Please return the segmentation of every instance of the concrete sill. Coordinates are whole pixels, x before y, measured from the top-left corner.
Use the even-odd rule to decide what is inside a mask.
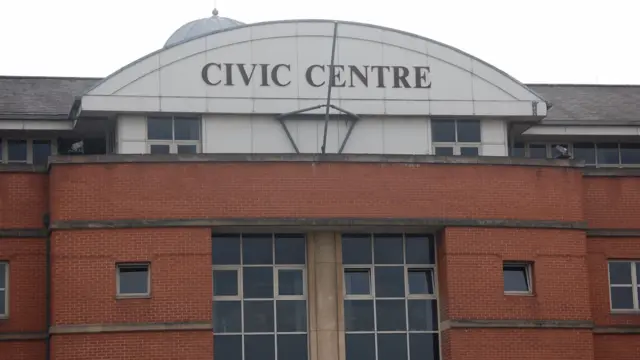
[[[524,292],[504,292],[504,295],[507,296],[513,296],[530,297],[535,297],[535,295],[534,293]]]
[[[144,299],[151,299],[151,295],[117,295],[116,298],[116,300],[125,300]]]
[[[612,315],[640,315],[640,310],[611,310],[610,313]]]

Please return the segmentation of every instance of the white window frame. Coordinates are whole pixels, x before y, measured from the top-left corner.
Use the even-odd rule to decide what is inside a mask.
[[[273,335],[274,339],[274,355],[277,356],[278,348],[278,335],[304,335],[309,336],[310,329],[308,289],[307,269],[308,259],[307,253],[308,249],[307,238],[302,233],[305,245],[305,264],[276,264],[276,235],[280,235],[280,233],[275,232],[271,234],[271,242],[272,260],[271,264],[243,264],[243,235],[251,235],[251,233],[245,233],[233,234],[239,236],[240,242],[240,264],[212,265],[212,279],[214,271],[225,270],[234,270],[237,272],[238,292],[236,296],[222,295],[214,295],[214,289],[212,286],[212,292],[213,306],[222,301],[240,301],[240,332],[230,332],[218,333],[213,336],[242,336],[242,360],[245,356],[244,349],[246,336],[263,335]],[[277,326],[277,300],[304,300],[306,307],[306,321],[307,327],[305,331],[287,332],[278,331]],[[246,333],[244,325],[244,305],[246,301],[273,301],[273,309],[274,329],[270,332],[254,332]],[[253,298],[245,299],[243,292],[243,270],[250,267],[272,267],[272,272],[273,290],[272,297],[266,298]],[[279,295],[279,270],[302,270],[303,291],[303,295]],[[310,356],[310,350],[307,342],[307,348],[308,356]],[[215,310],[212,315],[215,316]]]
[[[636,267],[640,262],[640,260],[608,260],[607,265],[607,279],[609,287],[608,291],[609,293],[609,301],[610,309],[612,313],[636,313],[640,312],[640,300],[638,297],[638,291],[637,291],[640,286],[638,283],[639,279],[637,277]],[[613,307],[611,289],[615,287],[626,288],[631,287],[632,291],[633,303],[633,309],[614,309]],[[632,280],[631,284],[611,284],[610,263],[630,263],[631,279]]]
[[[527,283],[528,291],[510,291],[504,290],[504,295],[533,295],[533,288],[532,265],[530,262],[514,261],[504,261],[502,266],[503,278],[503,289],[504,287],[504,267],[520,267],[524,268]]]
[[[145,120],[145,128],[146,150],[148,154],[151,154],[151,145],[169,145],[169,154],[178,154],[178,145],[196,145],[196,154],[201,152],[201,146],[203,134],[202,133],[202,118],[199,116],[169,116],[159,115],[157,116],[147,116]],[[198,128],[198,140],[175,140],[175,124],[176,118],[188,118],[198,120],[199,125]],[[149,139],[148,129],[149,119],[171,119],[172,129],[172,140],[161,140]]]
[[[436,154],[436,148],[453,148],[453,156],[461,156],[461,148],[478,148],[478,156],[482,156],[482,119],[446,119],[432,118],[429,122],[429,132],[431,135],[431,154]],[[454,122],[455,136],[456,141],[452,142],[435,142],[433,135],[433,128],[432,126],[433,120],[444,120]],[[480,126],[480,142],[458,142],[458,121],[472,121],[478,121]]]
[[[116,265],[116,298],[149,298],[151,295],[151,262],[117,262]],[[120,293],[120,272],[121,268],[128,268],[131,267],[147,267],[147,291],[144,293]]]
[[[5,303],[5,307],[0,313],[0,319],[7,319],[9,316],[9,307],[10,309],[9,303],[10,299],[9,292],[9,288],[10,274],[9,276],[10,267],[9,262],[5,261],[0,261],[0,267],[4,267],[5,275],[4,273],[5,279],[5,287],[0,289],[2,292],[2,296],[4,296]]]
[[[344,333],[345,341],[348,334],[374,334],[375,359],[378,360],[378,334],[407,334],[407,356],[410,356],[410,334],[414,333],[431,334],[438,334],[439,358],[442,359],[442,327],[440,319],[440,302],[438,294],[437,255],[437,243],[435,237],[429,234],[425,234],[433,244],[434,256],[434,264],[406,264],[406,238],[414,233],[397,233],[402,234],[403,246],[402,252],[403,256],[403,264],[375,264],[375,244],[374,237],[379,233],[366,233],[369,235],[370,243],[372,264],[343,264],[343,302],[349,300],[371,300],[373,304],[373,313],[374,327],[373,331],[347,331],[345,326]],[[404,297],[380,297],[376,296],[375,283],[375,267],[399,267],[404,266],[404,283],[405,293]],[[405,310],[405,323],[408,329],[397,331],[378,331],[376,300],[404,300]],[[438,327],[436,331],[421,330],[419,331],[409,329],[409,316],[408,301],[417,299],[420,300],[432,300],[436,301],[436,307]],[[370,295],[347,295],[346,289],[345,272],[349,269],[368,269],[370,276]],[[430,270],[432,278],[433,294],[410,294],[409,289],[408,274],[409,270],[422,270],[420,269]]]
[[[50,156],[57,154],[57,144],[56,139],[38,138],[29,138],[9,137],[1,136],[0,134],[0,148],[1,152],[0,163],[7,164],[33,164],[33,141],[48,141],[50,146]],[[9,147],[8,145],[9,141],[26,141],[27,145],[27,156],[25,161],[10,161],[8,151]]]

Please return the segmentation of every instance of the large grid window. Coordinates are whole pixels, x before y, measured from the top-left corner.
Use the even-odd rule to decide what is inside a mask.
[[[0,163],[9,163],[47,165],[48,157],[53,154],[53,144],[51,140],[23,139],[16,139],[7,138],[3,139],[0,139]]]
[[[449,156],[453,155],[470,156],[476,156],[480,155],[481,139],[481,122],[478,120],[458,120],[450,119],[440,120],[436,119],[431,121],[431,125],[433,153],[437,155]]]
[[[586,166],[609,167],[640,166],[640,143],[631,143],[601,142],[597,143],[589,142],[565,143],[531,143],[515,142],[511,149],[511,156],[518,157],[525,157],[539,159],[551,159],[559,157],[561,154],[555,145],[559,145],[569,150],[573,159],[584,161]]]
[[[9,268],[8,263],[4,262],[0,262],[0,318],[6,318],[8,315],[8,294],[9,272]]]
[[[196,117],[162,116],[147,117],[147,140],[148,152],[152,154],[194,154],[200,152],[200,144],[201,136],[200,132],[201,123],[200,118]]]
[[[214,358],[228,360],[308,360],[307,320],[306,257],[306,241],[304,235],[288,234],[215,234],[212,241],[213,287]]]
[[[342,234],[342,252],[344,272],[344,318],[346,334],[346,360],[439,360],[439,335],[435,265],[435,254],[433,238],[425,235],[399,234]]]
[[[640,286],[638,282],[640,277],[640,261],[610,261],[608,265],[609,271],[610,293],[610,302],[612,310],[640,311],[640,306],[639,302],[640,294]]]

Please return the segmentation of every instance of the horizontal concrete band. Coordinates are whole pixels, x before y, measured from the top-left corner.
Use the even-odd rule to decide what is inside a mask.
[[[640,177],[640,169],[636,168],[583,168],[583,175],[586,177]]]
[[[0,342],[5,341],[18,341],[39,340],[45,340],[49,335],[45,332],[15,332],[13,333],[0,333]]]
[[[570,329],[590,329],[594,328],[594,323],[591,321],[555,320],[446,320],[441,323],[441,330],[444,330],[456,328],[547,328]]]
[[[46,238],[48,233],[47,229],[39,229],[0,229],[0,239],[3,238]]]
[[[51,334],[76,334],[99,333],[128,332],[149,332],[172,331],[213,331],[213,323],[209,321],[207,322],[195,322],[173,323],[138,323],[116,324],[99,324],[77,325],[65,325],[53,326],[49,329]]]
[[[534,159],[500,156],[463,157],[459,156],[411,155],[339,154],[193,154],[189,155],[183,154],[156,154],[152,155],[146,154],[107,154],[109,155],[56,156],[50,157],[49,164],[80,164],[103,163],[165,163],[188,162],[309,162],[313,163],[320,162],[384,163],[427,164],[454,164],[477,165],[504,165],[550,167],[583,167],[585,162],[581,161],[552,159]]]
[[[577,221],[533,220],[485,219],[462,219],[420,218],[407,219],[399,218],[378,219],[364,218],[295,218],[291,219],[283,218],[272,219],[268,218],[242,218],[236,219],[230,218],[228,219],[158,219],[148,220],[140,219],[120,220],[54,221],[51,225],[51,230],[96,229],[136,228],[165,227],[212,227],[217,230],[224,230],[230,228],[261,227],[284,228],[288,227],[333,228],[374,227],[378,226],[407,228],[412,227],[431,230],[446,227],[472,227],[515,228],[563,229],[576,230],[586,230],[586,223]]]
[[[0,164],[0,173],[48,173],[48,167],[45,165],[41,165],[19,164]]]
[[[589,237],[611,237],[618,238],[622,237],[631,238],[640,237],[640,229],[588,229],[585,234]]]
[[[636,334],[640,335],[640,326],[615,326],[613,327],[595,327],[593,331],[596,334],[632,334],[630,335]]]

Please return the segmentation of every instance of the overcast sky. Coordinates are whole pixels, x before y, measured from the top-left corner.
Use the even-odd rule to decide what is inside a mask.
[[[385,26],[415,33],[454,46],[486,61],[524,82],[531,83],[567,83],[640,84],[640,49],[639,0],[395,0],[391,1],[351,0],[298,1],[292,0],[216,0],[220,15],[248,23],[273,20],[318,18],[356,21]],[[172,32],[186,22],[211,15],[215,0],[0,0],[0,37],[2,44],[0,55],[0,75],[88,76],[102,77],[161,47]]]

